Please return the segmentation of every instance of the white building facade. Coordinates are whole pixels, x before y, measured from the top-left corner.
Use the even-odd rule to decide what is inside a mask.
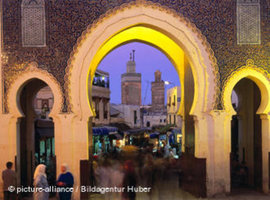
[[[118,118],[120,117],[124,119],[124,123],[127,125],[132,128],[139,128],[141,127],[140,112],[140,106],[134,105],[127,105],[121,104],[117,105],[115,104],[111,104],[112,107],[120,112],[120,116],[119,114]]]
[[[177,114],[179,110],[181,99],[181,88],[180,86],[176,86],[176,87],[171,88],[167,90],[167,124],[173,124],[180,128],[182,127],[182,123],[181,116]]]
[[[166,125],[167,123],[167,119],[166,121],[167,116],[166,113],[162,112],[148,112],[143,115],[143,127],[151,127],[155,126]]]
[[[93,123],[95,124],[99,124],[108,125],[110,122],[110,97],[109,78],[109,73],[101,70],[96,70],[95,75],[93,82],[94,83],[89,82],[88,85],[93,84],[92,87],[92,98],[93,108],[95,109],[95,113],[96,115],[93,119]],[[88,97],[91,98],[91,96]]]

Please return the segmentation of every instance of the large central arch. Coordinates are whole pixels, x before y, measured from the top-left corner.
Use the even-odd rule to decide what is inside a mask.
[[[211,110],[215,101],[215,87],[218,83],[216,75],[216,66],[215,59],[209,46],[206,40],[200,33],[196,27],[183,17],[181,17],[172,11],[168,14],[168,9],[163,8],[154,4],[143,2],[124,6],[114,12],[106,14],[104,18],[99,20],[96,24],[91,26],[80,38],[72,55],[67,70],[68,78],[67,76],[66,88],[69,92],[69,101],[73,112],[79,114],[81,118],[87,118],[94,115],[88,104],[87,83],[89,72],[93,75],[99,62],[107,53],[123,43],[133,40],[142,40],[159,48],[172,60],[181,79],[181,71],[179,63],[177,64],[175,60],[176,56],[161,44],[157,44],[154,40],[156,38],[150,38],[149,42],[144,34],[139,35],[125,34],[129,31],[137,31],[137,33],[143,33],[133,27],[137,26],[150,30],[155,31],[154,37],[158,37],[162,36],[170,39],[172,43],[182,49],[190,62],[195,82],[195,96],[191,112],[191,114],[196,115],[200,112],[205,112]],[[114,37],[120,34],[128,36],[119,40]]]
[[[214,109],[214,105],[216,101],[216,93],[219,83],[218,71],[214,54],[205,38],[196,27],[185,18],[179,15],[175,12],[159,5],[144,1],[136,1],[122,6],[108,12],[86,30],[78,40],[71,55],[68,66],[66,70],[65,85],[65,90],[68,96],[69,108],[74,115],[74,124],[73,129],[76,136],[79,130],[81,136],[76,140],[80,141],[80,151],[79,159],[88,159],[88,127],[87,123],[90,117],[94,116],[94,112],[89,104],[88,91],[88,77],[92,79],[95,71],[100,61],[111,51],[115,48],[125,43],[133,41],[141,41],[156,47],[165,53],[174,65],[182,82],[184,76],[181,58],[183,58],[183,53],[188,61],[194,78],[194,97],[192,107],[189,114],[195,116],[195,156],[199,158],[209,158],[208,139],[209,131],[211,127],[207,113]],[[207,160],[207,171],[211,171],[212,161]]]

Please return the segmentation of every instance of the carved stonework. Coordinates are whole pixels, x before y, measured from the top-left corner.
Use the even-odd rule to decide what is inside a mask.
[[[46,47],[42,48],[26,48],[22,47],[21,1],[3,0],[3,49],[8,57],[8,66],[4,67],[5,74],[14,73],[13,67],[20,66],[29,61],[36,61],[41,69],[46,70],[56,78],[64,90],[64,81],[65,71],[72,53],[81,38],[82,40],[84,33],[88,25],[95,26],[97,22],[110,12],[116,12],[115,10],[124,5],[131,6],[135,4],[134,0],[82,0],[78,1],[66,0],[46,0]],[[137,2],[137,6],[153,2],[157,8],[159,4],[164,8],[169,8],[169,14],[173,10],[176,16],[183,16],[183,18],[188,19],[199,29],[202,37],[205,37],[211,46],[212,52],[217,60],[219,70],[215,76],[220,78],[220,83],[216,86],[219,91],[218,99],[221,99],[221,90],[227,78],[235,70],[241,66],[245,65],[244,61],[250,58],[256,61],[256,65],[270,73],[270,62],[269,58],[270,46],[270,11],[270,0],[260,0],[260,7],[261,45],[237,45],[237,1],[189,0],[149,0],[147,1]],[[259,0],[240,0],[243,2],[251,1],[257,3]],[[29,1],[32,5],[36,2],[41,2],[41,0]],[[66,96],[69,91],[65,91]],[[219,105],[221,105],[219,100],[217,100]],[[4,93],[4,98],[6,97],[6,93]],[[5,83],[7,78],[4,77]]]
[[[21,9],[21,13],[22,19],[21,17],[22,27],[22,46],[25,47],[42,47],[46,46],[46,38],[45,17],[45,5],[43,0],[23,0],[22,2]]]
[[[260,39],[260,3],[258,0],[254,1],[247,1],[239,0],[237,3],[237,43],[240,44],[260,44],[261,40]]]
[[[264,75],[269,81],[270,83],[270,76],[269,72],[268,72],[265,70],[261,68],[260,68],[253,63],[255,62],[251,59],[249,59],[246,61],[246,65],[239,68],[232,73],[227,78],[224,84],[223,84],[221,97],[220,101],[221,101],[222,108],[226,107],[225,106],[224,103],[225,105],[224,99],[226,98],[224,93],[225,89],[228,85],[229,82],[235,75],[236,74],[240,71],[246,70],[250,69],[255,70],[260,73]]]
[[[4,112],[9,113],[10,108],[9,103],[11,102],[10,99],[10,93],[9,91],[12,87],[15,82],[20,76],[30,73],[37,72],[43,77],[48,77],[51,83],[58,86],[58,90],[57,92],[61,98],[60,100],[60,104],[63,106],[64,99],[63,98],[63,93],[59,84],[59,83],[48,71],[38,68],[38,64],[35,62],[30,62],[32,63],[27,63],[20,65],[14,67],[17,69],[17,72],[12,74],[12,75],[9,74],[6,84],[6,91],[7,97],[4,102],[6,111]]]
[[[216,59],[213,51],[205,36],[201,32],[194,23],[191,23],[189,19],[185,17],[180,13],[178,13],[174,10],[162,5],[158,3],[154,3],[150,1],[138,0],[138,1],[127,3],[129,4],[122,4],[122,5],[109,10],[105,14],[100,16],[98,20],[96,20],[88,26],[87,30],[83,32],[81,36],[78,38],[77,43],[74,47],[72,53],[71,51],[69,62],[68,60],[68,65],[66,69],[65,80],[65,91],[69,101],[68,106],[69,104],[69,110],[72,110],[72,106],[70,101],[71,97],[70,86],[70,80],[71,74],[73,67],[73,62],[75,58],[74,54],[75,55],[79,46],[86,40],[86,35],[88,35],[95,31],[96,27],[105,20],[116,14],[118,12],[131,9],[134,7],[149,7],[154,8],[163,12],[170,14],[186,25],[192,32],[196,34],[199,39],[201,40],[203,45],[209,56],[211,63],[215,70],[211,72],[214,74],[216,90],[215,94],[219,95],[220,89],[219,85],[220,81],[219,72]],[[213,98],[217,99],[217,95]],[[213,107],[217,107],[214,104]]]

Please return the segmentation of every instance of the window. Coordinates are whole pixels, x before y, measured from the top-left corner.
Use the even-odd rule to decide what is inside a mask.
[[[109,77],[104,75],[99,75],[101,74],[96,73],[93,79],[93,85],[106,88],[109,88]]]
[[[22,46],[25,47],[45,47],[46,45],[46,37],[45,16],[45,5],[44,0],[22,0],[21,9],[21,20],[22,42]]]
[[[259,44],[261,43],[260,34],[260,1],[258,0],[237,0],[237,44]]]
[[[108,100],[104,100],[103,103],[104,117],[103,115],[104,119],[108,119]]]
[[[149,127],[150,127],[150,122],[148,120],[146,126]]]
[[[174,99],[172,104],[175,106],[176,102],[176,95],[174,95]]]
[[[174,126],[176,123],[176,115],[174,115]]]
[[[138,123],[137,122],[137,112],[138,111],[134,110],[134,124]]]
[[[95,109],[96,117],[94,118],[99,119],[99,99],[96,99],[94,100],[95,104]]]
[[[169,103],[166,105],[171,106],[171,97],[169,97]]]

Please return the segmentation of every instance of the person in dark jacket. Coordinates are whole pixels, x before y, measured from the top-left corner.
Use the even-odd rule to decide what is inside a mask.
[[[11,188],[15,190],[16,186],[16,175],[15,171],[12,170],[13,163],[11,162],[7,162],[6,165],[7,169],[2,172],[3,187],[4,195],[4,200],[11,200],[16,199],[16,194],[14,190],[12,193]]]
[[[63,191],[59,192],[59,196],[60,200],[71,200],[72,192],[72,188],[74,183],[74,179],[72,174],[68,171],[68,167],[67,164],[62,164],[61,167],[61,173],[58,178],[56,185],[65,189],[65,191]]]

